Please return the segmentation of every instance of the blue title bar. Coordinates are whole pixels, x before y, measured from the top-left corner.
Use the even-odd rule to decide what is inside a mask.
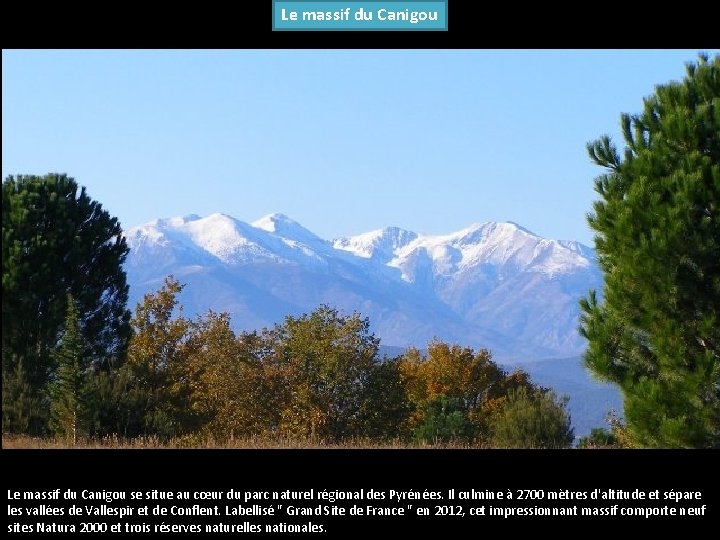
[[[328,0],[324,1],[273,0],[273,31],[312,30],[438,30],[447,30],[447,0],[383,1],[366,0],[357,1]]]

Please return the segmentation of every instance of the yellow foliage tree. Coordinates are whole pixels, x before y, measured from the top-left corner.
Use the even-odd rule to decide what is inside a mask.
[[[362,430],[363,421],[362,414],[375,364],[379,341],[369,331],[369,321],[360,317],[357,313],[347,316],[328,306],[321,306],[310,314],[297,317],[287,317],[284,323],[276,327],[271,338],[271,350],[266,360],[281,378],[276,381],[281,386],[275,389],[284,400],[279,417],[278,431],[284,435],[337,440],[358,435]]]
[[[249,429],[247,418],[248,398],[248,372],[252,371],[246,364],[246,359],[241,355],[240,344],[230,326],[229,314],[209,311],[204,318],[199,318],[191,324],[191,334],[187,342],[188,354],[188,379],[191,391],[190,406],[204,421],[203,432],[222,440],[246,433]]]
[[[181,315],[176,317],[174,312],[177,304],[177,296],[182,290],[183,286],[170,275],[165,281],[161,289],[154,294],[146,294],[142,302],[138,304],[131,322],[133,333],[129,346],[127,363],[137,384],[145,390],[146,400],[144,417],[145,431],[165,437],[170,437],[180,434],[188,424],[187,417],[189,392],[187,373],[188,340],[190,327],[190,322]]]
[[[492,359],[491,353],[484,348],[476,352],[472,348],[449,344],[435,339],[428,346],[426,357],[417,349],[409,349],[400,361],[400,369],[409,400],[413,405],[413,411],[408,420],[406,431],[411,432],[427,421],[429,411],[438,409],[430,405],[441,399],[448,400],[460,409],[451,413],[463,412],[467,424],[465,433],[472,437],[484,437],[487,431],[487,420],[500,410],[509,389],[523,386],[532,388],[529,378],[522,372],[516,372],[508,376]]]

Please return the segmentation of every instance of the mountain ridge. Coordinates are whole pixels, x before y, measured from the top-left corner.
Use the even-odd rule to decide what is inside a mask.
[[[285,316],[309,312],[320,304],[329,304],[348,312],[357,311],[370,318],[372,329],[387,346],[424,346],[433,338],[490,349],[500,358],[510,360],[576,356],[585,346],[577,332],[578,299],[591,288],[599,288],[601,277],[592,248],[577,242],[545,239],[513,222],[478,222],[453,233],[435,235],[421,234],[398,227],[386,227],[357,235],[324,240],[283,213],[272,213],[248,223],[218,212],[205,217],[196,215],[159,219],[128,229],[126,235],[131,251],[125,264],[131,289],[131,302],[158,288],[166,275],[173,274],[188,285],[182,299],[187,313],[199,313],[210,309],[229,312],[237,329],[250,330],[280,322]]]

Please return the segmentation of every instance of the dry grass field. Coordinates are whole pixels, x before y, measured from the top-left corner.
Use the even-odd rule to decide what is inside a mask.
[[[146,438],[126,439],[114,438],[79,440],[74,444],[69,440],[46,438],[35,438],[26,436],[2,435],[2,449],[169,449],[360,449],[465,449],[478,447],[459,443],[440,443],[436,444],[412,443],[401,441],[390,441],[382,442],[367,440],[357,440],[335,443],[311,440],[255,438],[237,439],[226,441],[217,441],[210,438],[203,439],[191,438],[162,441],[156,438]]]

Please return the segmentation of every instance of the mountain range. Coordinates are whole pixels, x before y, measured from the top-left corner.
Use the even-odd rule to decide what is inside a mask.
[[[391,227],[329,241],[321,238],[283,214],[271,214],[249,224],[224,214],[159,219],[125,231],[130,250],[125,266],[130,286],[130,307],[162,286],[164,278],[171,274],[186,285],[179,299],[186,315],[191,316],[212,310],[229,313],[236,330],[252,330],[271,326],[289,315],[307,313],[324,303],[348,313],[356,311],[370,318],[372,331],[382,339],[381,354],[400,354],[408,345],[423,349],[432,338],[488,350],[509,371],[519,366],[529,372],[534,381],[570,397],[569,407],[576,436],[587,435],[592,427],[603,427],[608,410],[622,411],[621,396],[615,387],[594,381],[579,359],[586,345],[578,334],[579,300],[590,288],[601,289],[602,278],[593,249],[577,242],[545,239],[512,222],[477,223],[450,234],[428,235]]]
[[[212,310],[229,312],[236,329],[248,330],[271,326],[288,315],[306,313],[325,303],[349,313],[355,311],[370,318],[371,328],[386,346],[424,346],[435,337],[450,342],[490,349],[498,360],[523,361],[552,357],[579,356],[585,345],[578,333],[578,299],[591,288],[600,288],[602,277],[592,249],[577,242],[544,239],[512,222],[478,223],[448,235],[427,235],[392,227],[330,241],[321,238],[283,214],[271,214],[249,224],[222,213],[203,217],[195,215],[156,220],[125,232],[131,249],[125,266],[131,288],[131,307],[146,293],[157,290],[169,273],[187,285],[180,299],[188,315]]]

